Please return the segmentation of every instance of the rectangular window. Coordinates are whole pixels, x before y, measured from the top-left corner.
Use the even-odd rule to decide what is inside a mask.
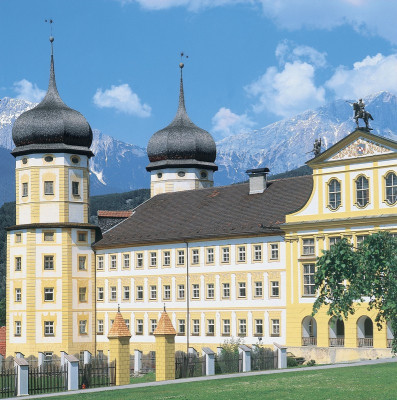
[[[271,336],[279,336],[280,334],[280,323],[279,319],[272,319],[271,322]]]
[[[44,301],[54,301],[54,288],[44,288]]]
[[[163,265],[166,266],[170,266],[171,262],[171,260],[170,251],[164,251],[163,256]]]
[[[245,297],[246,297],[246,283],[244,282],[239,282],[239,290],[238,297],[242,298]]]
[[[239,319],[239,335],[241,336],[245,336],[246,334],[246,319]]]
[[[193,249],[192,252],[192,264],[199,264],[199,249]]]
[[[138,335],[142,335],[143,333],[143,320],[141,319],[137,319],[136,322],[136,334]]]
[[[179,285],[178,286],[178,299],[184,299],[185,297],[185,285],[183,284]]]
[[[24,183],[22,183],[22,197],[27,197],[28,195],[28,183],[26,182]]]
[[[151,285],[150,288],[150,300],[156,300],[157,298],[157,286],[155,285]]]
[[[157,253],[155,252],[150,252],[150,267],[157,267]]]
[[[46,255],[45,257],[44,255],[44,270],[54,270],[54,256],[50,255]]]
[[[77,181],[72,181],[72,194],[75,196],[79,196],[80,192],[79,194],[79,182]]]
[[[129,300],[130,298],[130,286],[123,286],[123,300]]]
[[[104,331],[104,326],[103,319],[98,319],[97,322],[97,334],[98,334],[102,335]]]
[[[254,261],[262,261],[262,246],[260,245],[254,245]]]
[[[21,288],[15,288],[15,302],[21,302],[22,300]]]
[[[87,291],[86,287],[80,287],[79,290],[79,301],[81,302],[85,302],[87,301],[86,297],[86,293]]]
[[[112,301],[116,301],[117,299],[117,287],[115,286],[111,286],[110,289],[110,300]]]
[[[104,288],[102,287],[98,287],[97,290],[97,300],[99,301],[103,301],[104,299]]]
[[[126,269],[130,267],[130,254],[123,254],[123,268],[127,268]]]
[[[22,241],[22,234],[20,233],[16,233],[15,236],[15,243],[21,243]]]
[[[52,363],[53,359],[53,352],[44,352],[44,362],[45,364]]]
[[[170,300],[171,298],[171,289],[170,285],[164,285],[163,288],[163,299],[166,300]]]
[[[87,233],[85,232],[78,232],[78,242],[86,242],[87,240]]]
[[[246,260],[246,247],[244,246],[238,246],[238,262],[245,262]]]
[[[117,269],[117,256],[115,255],[111,255],[110,258],[110,269]]]
[[[192,335],[199,335],[200,331],[200,320],[198,319],[193,319],[193,326]]]
[[[130,325],[130,320],[128,319],[124,319],[124,321],[129,331]]]
[[[50,232],[46,231],[48,232],[44,232],[44,241],[52,241],[50,242],[54,241],[54,232]]]
[[[357,246],[361,244],[365,239],[368,235],[358,235],[356,236]]]
[[[210,299],[214,299],[215,296],[213,295],[215,294],[214,291],[214,284],[210,283],[212,284],[207,284],[207,298]]]
[[[258,335],[263,335],[263,320],[261,319],[255,319],[255,334]]]
[[[279,244],[277,243],[273,243],[271,244],[270,245],[270,260],[278,260],[279,258]]]
[[[315,294],[315,284],[314,280],[315,268],[315,264],[303,264],[303,277],[304,295],[306,295],[311,296]]]
[[[183,250],[178,250],[178,265],[183,265],[185,262],[185,251]]]
[[[86,270],[86,256],[79,256],[79,270]]]
[[[143,253],[136,253],[136,266],[139,268],[143,267]]]
[[[153,334],[157,327],[157,320],[155,319],[151,319],[150,322],[151,329],[150,330],[150,334]]]
[[[308,239],[303,239],[303,254],[304,256],[309,255],[314,255],[315,253],[315,249],[314,238],[306,238]]]
[[[47,195],[53,195],[54,193],[53,181],[45,181],[44,184],[44,194]]]
[[[21,321],[15,321],[15,334],[13,335],[17,336],[21,336]]]
[[[22,265],[21,257],[15,257],[15,271],[21,271]]]
[[[230,249],[227,247],[223,247],[222,249],[221,247],[222,259],[222,263],[229,263],[230,261]]]
[[[104,268],[104,257],[102,256],[98,256],[97,259],[98,263],[97,266],[98,270],[103,270]]]
[[[230,284],[228,283],[223,283],[223,298],[230,298]]]
[[[271,281],[271,297],[279,297],[280,294],[279,281]]]
[[[261,281],[257,281],[256,283],[255,281],[255,297],[262,297],[263,295],[263,283]]]
[[[184,319],[180,319],[179,321],[178,319],[178,334],[183,335],[185,334],[185,321]]]
[[[80,320],[79,323],[79,333],[82,334],[86,334],[87,332],[87,320]]]
[[[54,336],[54,322],[52,321],[44,321],[44,335],[47,336]]]
[[[207,322],[207,335],[209,336],[213,336],[215,332],[215,323],[214,319],[208,319]]]
[[[210,264],[214,263],[214,248],[207,248],[206,250],[206,254],[207,264]]]
[[[329,240],[329,247],[331,247],[337,243],[341,240],[341,237],[340,236],[336,236],[334,237],[330,237]]]
[[[230,319],[224,319],[222,320],[223,324],[222,324],[223,326],[223,335],[230,335]]]
[[[199,289],[199,284],[193,284],[192,287],[192,298],[195,299],[199,299],[200,292]]]
[[[143,300],[144,294],[143,290],[143,286],[140,286],[140,285],[136,287],[136,300]]]

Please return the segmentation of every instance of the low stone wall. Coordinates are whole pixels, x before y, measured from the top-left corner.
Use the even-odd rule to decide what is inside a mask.
[[[328,364],[365,360],[380,358],[390,358],[394,355],[389,348],[385,348],[381,349],[377,348],[356,348],[334,347],[326,347],[304,346],[302,347],[287,347],[287,352],[291,352],[297,357],[304,357],[306,361],[315,360],[317,364]]]

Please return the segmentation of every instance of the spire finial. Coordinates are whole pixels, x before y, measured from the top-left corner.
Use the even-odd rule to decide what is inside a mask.
[[[164,306],[163,309],[165,313],[166,311],[166,306],[164,302]]]
[[[51,56],[53,56],[53,44],[54,40],[52,27],[53,21],[53,19],[49,19],[47,20],[46,18],[45,22],[50,24],[50,35],[49,40],[51,44]]]
[[[181,111],[182,111],[186,112],[184,98],[183,81],[183,77],[182,70],[184,67],[183,58],[188,59],[188,56],[183,52],[180,53],[181,59],[181,61],[179,65],[180,69],[180,75],[181,73],[180,80],[180,86],[179,103],[178,112]]]
[[[118,313],[120,313],[120,304],[118,304]]]

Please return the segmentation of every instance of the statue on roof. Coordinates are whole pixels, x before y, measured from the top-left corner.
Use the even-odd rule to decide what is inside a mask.
[[[373,120],[373,118],[371,114],[365,110],[365,103],[361,100],[363,99],[359,99],[358,102],[353,102],[355,103],[347,102],[353,106],[354,113],[353,117],[356,123],[357,128],[360,128],[358,120],[362,118],[365,124],[365,129],[369,131],[373,129],[369,127],[369,120]]]
[[[313,149],[306,154],[313,153],[314,155],[314,157],[316,157],[321,154],[322,148],[322,140],[320,137],[319,139],[315,139],[313,147]]]

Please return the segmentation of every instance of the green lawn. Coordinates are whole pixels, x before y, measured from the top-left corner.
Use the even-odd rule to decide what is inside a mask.
[[[152,387],[121,390],[72,396],[55,397],[50,399],[65,400],[69,399],[94,400],[128,400],[133,399],[152,400],[169,399],[192,400],[227,400],[236,399],[240,400],[283,399],[306,400],[310,399],[317,400],[349,400],[353,399],[366,400],[386,400],[397,399],[397,362],[376,365],[320,370],[314,367],[306,371],[285,373],[272,375],[250,376],[239,378],[235,378]]]

